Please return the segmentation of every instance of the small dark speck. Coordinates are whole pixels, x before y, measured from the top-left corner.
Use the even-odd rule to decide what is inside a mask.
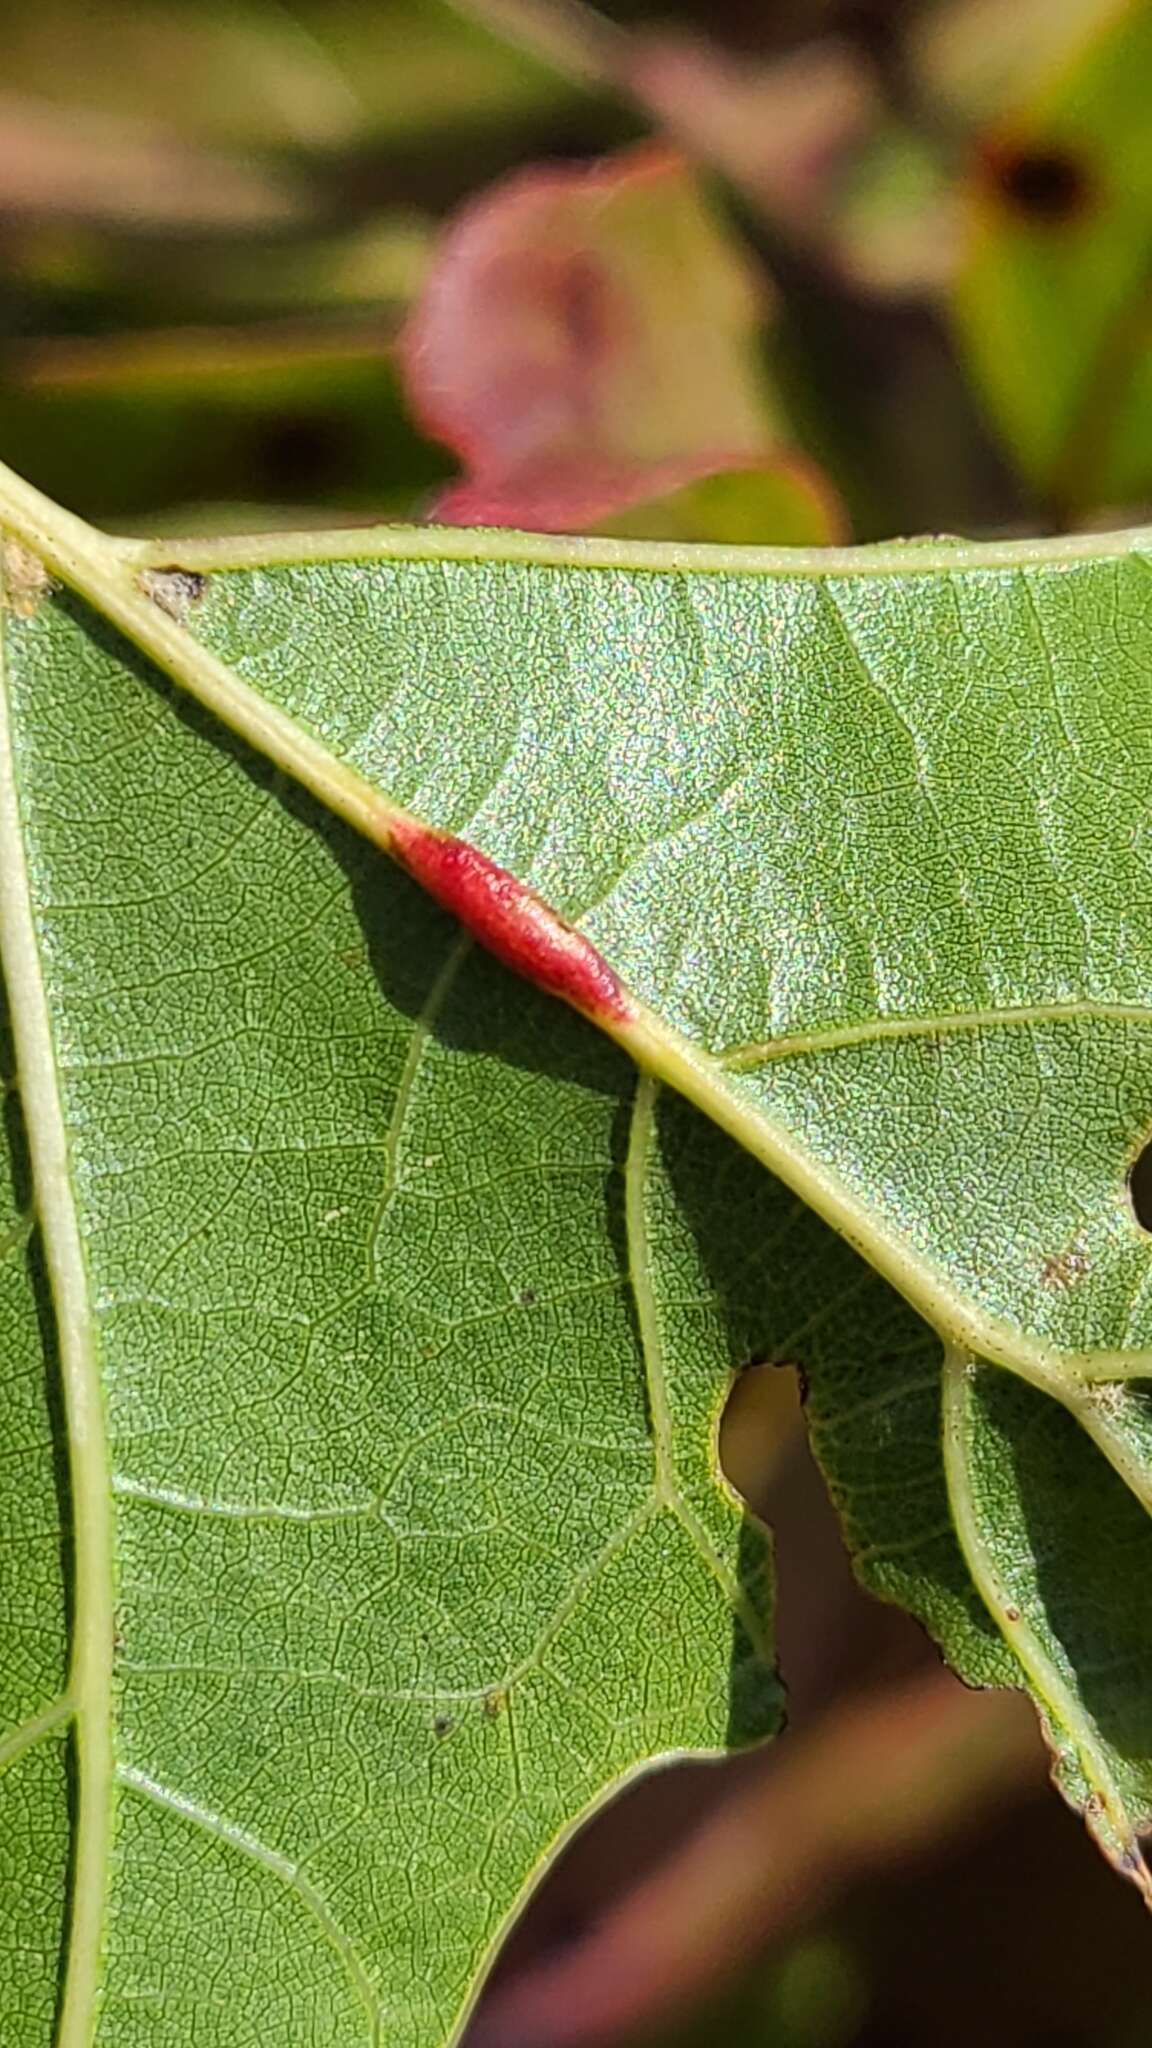
[[[1020,1619],[1020,1610],[1013,1606],[1005,1607],[1005,1616],[1008,1621],[1012,1623],[1017,1623]]]
[[[1060,227],[1086,211],[1092,199],[1092,182],[1087,169],[1074,155],[1060,149],[1039,147],[1018,149],[1000,147],[988,152],[988,167],[1000,195],[1015,213],[1041,226]]]
[[[434,1734],[439,1738],[443,1738],[449,1734],[453,1726],[452,1718],[442,1714],[435,1717],[433,1723]]]
[[[538,1297],[535,1288],[526,1288],[521,1291],[519,1298],[520,1305],[524,1307],[530,1307],[536,1304]]]

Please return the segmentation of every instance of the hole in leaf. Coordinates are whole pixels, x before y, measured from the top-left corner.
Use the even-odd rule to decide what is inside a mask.
[[[718,1459],[727,1482],[753,1513],[765,1518],[770,1490],[784,1451],[791,1445],[799,1419],[799,1392],[795,1373],[782,1366],[754,1359],[747,1364],[734,1378],[718,1427]]]
[[[1134,1161],[1129,1171],[1128,1182],[1130,1200],[1137,1222],[1145,1232],[1152,1234],[1152,1139],[1143,1148]]]
[[[990,156],[990,169],[1002,197],[1015,211],[1040,224],[1057,226],[1068,222],[1084,211],[1090,202],[1092,191],[1091,180],[1085,166],[1069,153],[1055,149],[998,150]]]

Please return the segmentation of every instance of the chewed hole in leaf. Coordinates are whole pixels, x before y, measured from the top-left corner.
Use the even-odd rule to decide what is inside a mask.
[[[726,1481],[754,1514],[765,1517],[768,1495],[782,1456],[796,1432],[800,1415],[797,1375],[775,1363],[753,1360],[734,1377],[718,1426],[718,1459]]]
[[[1092,182],[1086,167],[1072,154],[1061,149],[997,150],[990,155],[989,167],[1000,195],[1015,211],[1038,224],[1058,226],[1073,220],[1089,206],[1092,196]]]
[[[1137,1222],[1144,1231],[1152,1235],[1152,1139],[1150,1139],[1136,1157],[1129,1171],[1128,1180],[1129,1197]]]

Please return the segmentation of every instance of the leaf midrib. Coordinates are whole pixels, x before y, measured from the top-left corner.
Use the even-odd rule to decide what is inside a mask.
[[[949,1278],[860,1201],[855,1189],[735,1088],[723,1064],[632,998],[624,1022],[596,1019],[638,1065],[678,1091],[790,1187],[850,1242],[944,1336],[1058,1396],[1072,1384],[1152,1375],[1152,1351],[1060,1352],[972,1302]],[[322,741],[246,682],[141,587],[140,572],[161,550],[102,536],[0,465],[0,522],[222,723],[369,840],[391,853],[398,835],[419,833],[426,825],[338,758]],[[1094,555],[1152,550],[1152,530],[1117,535],[1035,543],[921,549],[821,551],[638,550],[633,564],[685,573],[698,567],[829,574],[891,571],[904,574],[1028,563],[1068,564]],[[220,568],[249,561],[333,560],[361,554],[404,559],[565,560],[564,553],[531,537],[387,530],[289,540],[290,544],[179,550],[181,567],[196,559]],[[626,565],[609,547],[590,555],[580,543],[567,558],[582,564]]]
[[[78,1775],[67,1953],[56,2048],[89,2048],[98,2011],[113,1828],[114,1511],[95,1318],[74,1191],[60,1078],[23,839],[18,761],[11,723],[6,668],[0,648],[0,967],[7,992],[18,1079],[47,1276],[53,1302],[68,1439],[71,1494],[73,1632],[66,1698],[40,1715],[37,1735],[72,1713]]]

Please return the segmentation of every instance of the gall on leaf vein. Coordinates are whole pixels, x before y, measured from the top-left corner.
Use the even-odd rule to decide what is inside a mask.
[[[408,820],[394,822],[389,831],[389,849],[405,869],[443,907],[453,913],[486,949],[537,987],[563,999],[596,1022],[624,1023],[632,1014],[632,1006],[616,974],[589,940],[511,873],[466,840]]]

